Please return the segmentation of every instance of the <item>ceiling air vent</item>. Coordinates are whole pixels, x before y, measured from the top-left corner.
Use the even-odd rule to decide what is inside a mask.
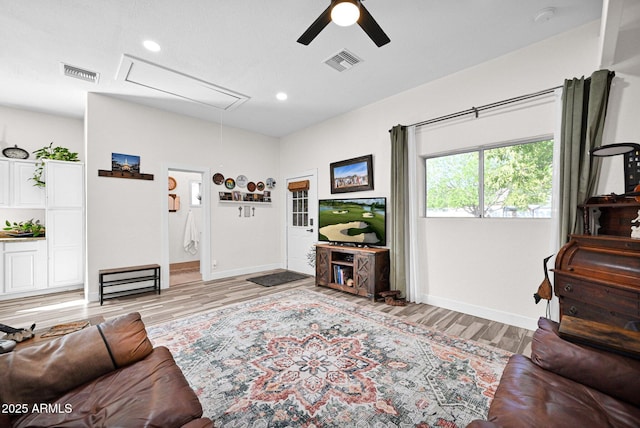
[[[334,69],[340,72],[347,70],[363,61],[358,57],[352,53],[344,49],[323,62],[328,65]]]
[[[87,70],[77,67],[62,63],[63,74],[66,76],[75,78],[89,82],[94,83],[98,83],[99,74],[95,72]]]

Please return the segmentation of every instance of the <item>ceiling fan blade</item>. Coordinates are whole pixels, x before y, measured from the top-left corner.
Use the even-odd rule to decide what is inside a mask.
[[[373,17],[364,6],[360,1],[360,17],[357,21],[359,25],[367,34],[373,41],[378,47],[380,47],[390,42],[390,39],[378,24]]]
[[[307,46],[331,21],[331,6],[329,6],[311,25],[300,37],[297,42]]]

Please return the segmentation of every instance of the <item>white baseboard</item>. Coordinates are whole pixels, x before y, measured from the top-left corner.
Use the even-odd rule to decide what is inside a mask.
[[[421,294],[419,297],[420,302],[475,316],[534,331],[537,329],[538,318],[531,318],[520,315],[471,304],[441,297]]]
[[[285,267],[280,263],[272,264],[257,266],[246,267],[237,269],[218,271],[218,270],[210,272],[206,279],[204,277],[203,280],[210,280],[221,279],[230,277],[255,273],[277,269],[282,269]]]
[[[8,300],[26,297],[38,296],[48,294],[77,290],[82,290],[84,286],[81,284],[79,285],[65,286],[54,288],[40,289],[32,291],[17,293],[9,293],[0,295],[0,301],[4,300]]]

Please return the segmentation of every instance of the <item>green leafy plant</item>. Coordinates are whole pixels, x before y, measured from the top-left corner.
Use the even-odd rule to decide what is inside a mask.
[[[44,164],[43,160],[46,159],[75,162],[79,161],[77,152],[72,152],[68,149],[60,146],[53,147],[53,141],[49,145],[37,150],[33,152],[37,159],[41,160],[36,166],[32,179],[35,183],[33,186],[44,187],[46,184],[42,176],[44,172]]]
[[[40,220],[29,219],[31,220],[20,222],[11,222],[7,220],[5,222],[6,227],[3,228],[3,230],[8,231],[19,234],[27,234],[31,233],[35,237],[39,236],[44,235],[45,231],[44,225],[40,225]]]

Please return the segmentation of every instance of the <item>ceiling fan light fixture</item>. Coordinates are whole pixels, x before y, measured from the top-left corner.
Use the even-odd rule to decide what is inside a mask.
[[[331,10],[331,19],[336,25],[343,26],[349,26],[355,24],[358,20],[360,16],[360,11],[357,0],[337,0]]]

